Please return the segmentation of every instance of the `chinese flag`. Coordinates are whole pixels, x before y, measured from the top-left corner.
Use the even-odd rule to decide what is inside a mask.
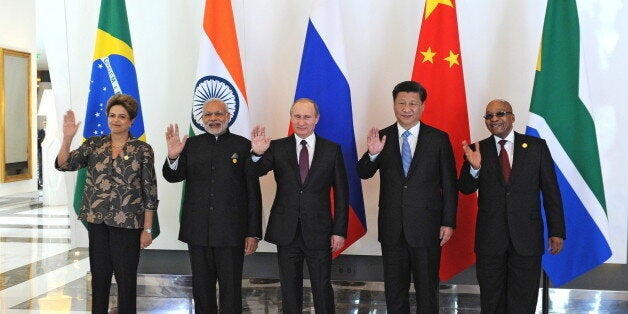
[[[454,0],[426,0],[425,6],[412,75],[412,80],[419,82],[426,88],[428,94],[425,110],[421,119],[425,123],[436,127],[448,133],[453,146],[457,169],[463,164],[463,153],[461,142],[470,139],[469,126],[461,55],[457,23],[456,6]],[[460,195],[457,214],[457,226],[450,241],[444,245],[441,258],[440,279],[446,281],[475,263],[474,247],[475,225],[475,214],[477,210],[477,195]]]

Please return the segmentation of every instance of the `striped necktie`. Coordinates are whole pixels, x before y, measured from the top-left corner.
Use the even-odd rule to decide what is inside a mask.
[[[404,174],[407,176],[412,159],[412,156],[409,141],[408,143],[408,138],[411,134],[407,129],[402,135],[403,139],[402,148],[402,163],[404,171]]]

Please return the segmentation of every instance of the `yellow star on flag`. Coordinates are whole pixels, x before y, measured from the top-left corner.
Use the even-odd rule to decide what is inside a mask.
[[[427,19],[439,4],[443,4],[449,6],[453,8],[453,4],[452,4],[451,0],[427,0],[426,2],[424,19]]]
[[[420,52],[423,56],[424,57],[422,63],[429,61],[431,63],[433,63],[433,58],[436,54],[436,52],[432,52],[431,47],[427,47],[429,48],[425,51],[420,51]]]
[[[449,56],[443,59],[444,60],[449,62],[449,66],[450,68],[454,65],[452,64],[460,65],[459,61],[458,60],[459,54],[455,54],[450,50],[449,52]]]

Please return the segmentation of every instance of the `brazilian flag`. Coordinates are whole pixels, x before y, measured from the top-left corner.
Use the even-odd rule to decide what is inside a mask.
[[[115,94],[123,93],[133,96],[138,102],[138,113],[130,131],[134,137],[146,142],[140,97],[138,87],[131,40],[125,4],[125,0],[102,0],[101,4],[91,76],[89,93],[87,105],[83,135],[83,140],[96,135],[104,135],[110,133],[108,126],[106,112],[107,100]],[[79,213],[82,202],[82,194],[85,186],[86,176],[86,170],[82,169],[78,171],[73,205],[76,213]],[[153,237],[156,238],[160,232],[158,219],[156,212],[153,219]]]

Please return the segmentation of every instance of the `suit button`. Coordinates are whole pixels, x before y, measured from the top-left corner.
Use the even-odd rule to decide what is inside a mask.
[[[213,211],[213,207],[210,207],[209,210],[212,211]]]
[[[404,185],[403,188],[406,189],[407,189],[407,185]]]
[[[299,194],[302,194],[304,192],[301,190],[300,189]]]
[[[210,196],[213,197],[215,195],[212,193],[210,193]]]
[[[506,192],[506,196],[509,196],[510,194],[510,192]]]

